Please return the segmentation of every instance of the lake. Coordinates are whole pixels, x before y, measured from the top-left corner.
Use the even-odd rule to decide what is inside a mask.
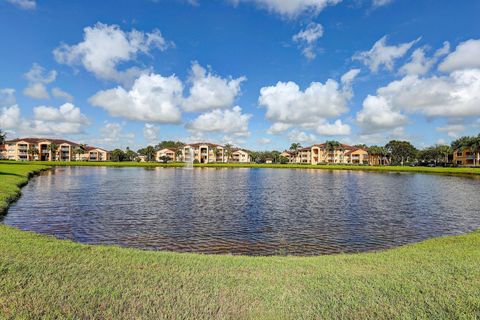
[[[43,173],[33,178],[22,190],[22,197],[10,208],[2,223],[23,229],[89,244],[111,244],[144,249],[223,254],[268,255],[311,255],[379,250],[440,236],[465,233],[480,228],[480,209],[478,205],[480,182],[479,178],[406,173],[388,173],[302,169],[230,168],[147,168],[61,167]]]

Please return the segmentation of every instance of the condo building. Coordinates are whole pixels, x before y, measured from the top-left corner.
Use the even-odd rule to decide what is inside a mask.
[[[220,145],[212,143],[207,143],[204,142],[200,143],[194,143],[185,145],[182,150],[182,156],[185,162],[211,163],[220,163],[228,161],[226,152],[224,148]]]
[[[247,151],[240,149],[232,149],[230,156],[224,146],[212,143],[202,142],[200,143],[194,143],[185,145],[182,149],[182,157],[183,161],[187,162],[210,163],[219,163],[234,162],[247,163],[252,161],[251,155]]]
[[[467,148],[458,149],[454,151],[453,156],[453,163],[457,165],[467,166],[470,165],[479,165],[480,163],[480,152],[476,153],[471,150],[470,148],[466,147]]]
[[[85,147],[81,148],[80,144],[66,140],[60,139],[38,138],[19,138],[17,139],[5,141],[4,151],[2,153],[2,158],[7,160],[28,161],[71,161],[75,160],[90,161],[106,161],[110,160],[110,152],[100,148],[92,147]],[[83,150],[81,154],[78,150]]]
[[[368,152],[364,149],[342,144],[333,148],[330,148],[325,144],[317,144],[297,150],[296,152],[290,151],[285,151],[280,154],[280,156],[288,158],[290,163],[313,164],[313,165],[320,164],[370,164],[370,158]]]
[[[252,162],[252,160],[251,156],[247,151],[240,149],[235,149],[233,150],[232,151],[232,161],[234,162],[243,163],[247,163]]]
[[[166,158],[164,157],[168,157],[169,160],[167,161],[181,161],[183,155],[179,154],[179,149],[175,148],[165,148],[156,152],[156,161],[161,162]]]

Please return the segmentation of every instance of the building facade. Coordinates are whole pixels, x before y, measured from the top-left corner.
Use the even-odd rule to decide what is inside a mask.
[[[453,162],[455,165],[466,166],[470,166],[479,165],[480,163],[480,152],[476,153],[474,152],[469,148],[461,148],[463,149],[458,149],[454,151],[453,156]]]
[[[5,142],[3,154],[3,158],[8,160],[27,161],[71,161],[75,160],[88,161],[106,161],[110,160],[110,152],[100,148],[90,147],[83,147],[83,150],[80,144],[66,140],[60,139],[36,138],[20,138],[18,139],[10,140]],[[77,151],[82,149],[82,153]]]
[[[326,144],[317,144],[300,149],[295,152],[291,151],[284,151],[281,156],[288,158],[290,163],[309,164],[315,165],[320,164],[370,164],[370,158],[367,150],[351,146],[345,144],[341,144],[333,148],[329,148]]]
[[[202,142],[204,143],[198,143],[188,144],[183,147],[182,152],[182,157],[185,162],[212,163],[218,163],[227,162],[227,158],[225,150],[221,145],[210,143]]]
[[[202,142],[200,143],[196,143],[188,144],[183,147],[181,151],[181,155],[182,161],[187,162],[210,163],[220,163],[235,162],[246,163],[251,162],[252,159],[250,154],[246,151],[241,149],[232,149],[229,156],[228,151],[224,146],[212,143]]]
[[[251,156],[247,151],[240,149],[235,149],[232,153],[232,160],[233,162],[244,163],[248,163],[252,162],[252,160]]]
[[[167,161],[181,161],[182,156],[180,155],[178,155],[178,149],[174,148],[165,148],[156,152],[156,161],[161,162],[163,162],[164,157],[168,157],[170,160]]]

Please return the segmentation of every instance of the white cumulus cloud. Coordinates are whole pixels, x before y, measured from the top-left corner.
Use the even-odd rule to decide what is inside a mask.
[[[8,2],[22,9],[27,10],[32,10],[36,9],[36,1],[34,0],[5,0]]]
[[[33,110],[34,118],[30,121],[25,121],[25,127],[21,130],[40,135],[53,135],[60,136],[66,134],[77,134],[85,132],[85,129],[89,122],[88,118],[83,114],[79,108],[70,103],[65,103],[59,107],[43,106],[34,107]]]
[[[62,44],[53,51],[56,62],[72,66],[80,65],[100,79],[114,81],[125,84],[130,84],[131,80],[143,73],[148,72],[137,67],[131,67],[125,70],[118,70],[118,66],[123,63],[135,60],[139,53],[148,54],[151,49],[156,48],[163,51],[173,45],[165,39],[157,28],[152,33],[147,33],[135,30],[128,32],[123,31],[118,25],[107,25],[102,23],[98,23],[93,26],[85,27],[83,40],[77,44],[73,45]]]
[[[439,66],[439,70],[445,72],[450,72],[458,70],[468,69],[475,68],[480,68],[480,39],[471,39],[461,43],[456,47],[455,51],[449,54],[445,59]]]
[[[408,118],[404,115],[397,111],[392,110],[392,107],[385,97],[368,95],[366,99],[363,102],[363,109],[357,113],[356,120],[364,132],[375,132],[383,130],[393,129],[404,125],[408,122]]]
[[[350,135],[351,131],[351,127],[347,124],[345,124],[339,119],[338,119],[333,123],[328,123],[328,122],[321,124],[316,127],[316,132],[321,135],[334,136],[346,135]]]
[[[132,88],[128,91],[119,85],[117,88],[101,91],[97,93],[89,99],[90,103],[95,106],[105,109],[110,115],[115,116],[122,117],[126,119],[150,122],[177,124],[181,122],[181,112],[180,108],[182,101],[183,86],[181,81],[173,75],[169,77],[164,77],[157,74],[144,74],[134,81]]]
[[[295,129],[288,133],[288,139],[293,142],[300,143],[307,143],[305,142],[311,143],[316,141],[316,136],[310,133],[305,132]]]
[[[375,7],[380,7],[385,6],[392,3],[394,1],[392,0],[372,0],[372,6]]]
[[[336,117],[348,111],[348,103],[352,96],[350,84],[358,72],[354,71],[344,75],[343,87],[336,80],[328,79],[325,83],[315,82],[311,83],[303,92],[295,82],[279,82],[274,86],[265,87],[261,88],[258,102],[260,106],[266,108],[266,118],[274,123],[267,132],[274,134],[278,134],[294,126],[299,126],[306,129],[318,129],[322,126],[322,131],[328,131],[325,123],[327,119]]]
[[[233,107],[235,108],[224,110],[215,110],[202,114],[192,121],[188,122],[186,125],[187,129],[193,132],[218,132],[238,136],[245,136],[249,135],[248,127],[249,121],[252,116],[251,114],[242,114],[242,109],[238,106]]]
[[[68,102],[72,102],[74,100],[72,95],[65,91],[57,87],[54,87],[52,90],[52,95],[56,98],[62,99]]]
[[[36,63],[34,63],[32,67],[24,76],[28,81],[28,85],[23,91],[24,94],[30,97],[37,99],[47,99],[50,97],[46,87],[46,85],[55,81],[57,74],[56,70],[52,70],[48,72],[43,67]]]
[[[0,129],[4,130],[9,131],[17,129],[20,123],[20,109],[18,105],[13,105],[9,107],[2,107],[0,110]]]
[[[305,57],[309,60],[313,60],[316,56],[316,47],[318,39],[323,36],[323,29],[322,25],[311,22],[305,29],[294,35],[292,39],[298,43]]]
[[[409,61],[404,65],[400,68],[399,72],[402,74],[419,75],[423,75],[427,73],[431,70],[432,66],[436,64],[441,57],[449,53],[450,49],[450,44],[445,41],[443,47],[437,50],[431,58],[427,58],[425,52],[425,48],[419,48],[414,51]]]
[[[335,5],[341,2],[341,0],[227,0],[236,5],[240,3],[253,3],[258,6],[258,7],[280,15],[287,18],[295,18],[302,14],[308,13],[306,14],[316,15],[320,13],[325,7]]]
[[[396,60],[404,56],[408,51],[416,42],[420,40],[419,38],[410,42],[404,43],[397,45],[387,45],[387,36],[384,36],[374,44],[374,45],[369,51],[365,51],[356,53],[353,57],[354,60],[358,60],[362,62],[369,67],[372,72],[377,72],[383,66],[387,70],[392,71],[393,69],[395,60]]]
[[[159,128],[153,124],[147,123],[144,126],[143,130],[143,134],[148,143],[152,144],[158,142],[159,138]]]
[[[239,95],[241,83],[247,79],[243,76],[235,79],[230,78],[228,79],[215,75],[205,69],[196,62],[193,62],[189,81],[191,85],[189,92],[189,95],[185,100],[183,105],[185,110],[190,112],[203,111],[211,109],[229,108],[234,105],[235,98]]]

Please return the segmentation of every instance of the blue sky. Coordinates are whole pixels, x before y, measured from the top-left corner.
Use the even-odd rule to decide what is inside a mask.
[[[228,142],[251,149],[285,149],[294,141],[305,145],[335,139],[348,143],[383,144],[391,139],[408,139],[419,147],[450,141],[457,136],[480,133],[480,1],[386,0],[207,0],[80,1],[0,0],[0,40],[0,128],[8,132],[8,137],[33,136],[64,137],[77,141],[109,148],[130,146],[134,148],[164,140]]]

